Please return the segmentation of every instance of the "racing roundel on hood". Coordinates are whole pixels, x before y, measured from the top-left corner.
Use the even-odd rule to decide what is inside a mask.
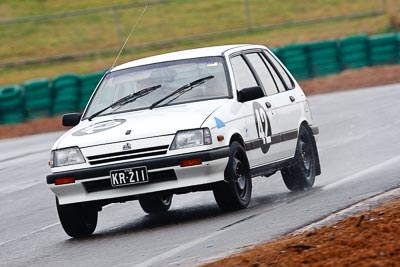
[[[126,120],[124,119],[113,119],[115,120],[110,120],[97,123],[90,125],[71,134],[74,136],[81,136],[93,134],[105,131],[118,126],[126,122]]]

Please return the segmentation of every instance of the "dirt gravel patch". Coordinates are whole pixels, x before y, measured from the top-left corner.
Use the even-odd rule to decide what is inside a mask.
[[[308,95],[348,90],[358,88],[375,86],[387,84],[400,83],[400,65],[368,67],[362,69],[348,70],[336,75],[304,81],[300,83],[304,91]],[[44,118],[20,124],[8,125],[0,125],[0,139],[34,134],[48,132],[58,131],[66,129],[61,124],[61,117],[55,118]]]
[[[307,95],[348,90],[358,88],[370,87],[388,84],[400,83],[400,65],[391,65],[387,66],[367,67],[361,69],[349,70],[344,71],[337,75],[334,75],[321,78],[317,78],[300,82],[301,86]]]
[[[362,213],[339,222],[331,226],[326,226],[316,230],[306,232],[302,234],[293,236],[287,236],[268,243],[257,246],[245,252],[211,263],[204,265],[204,267],[229,266],[231,267],[294,266],[305,266],[309,267],[320,266],[355,266],[360,267],[385,266],[400,266],[400,197],[370,211]]]
[[[42,133],[59,131],[69,129],[62,126],[61,121],[61,117],[57,117],[55,118],[43,118],[18,124],[4,125],[0,125],[0,139],[16,137],[37,134]]]

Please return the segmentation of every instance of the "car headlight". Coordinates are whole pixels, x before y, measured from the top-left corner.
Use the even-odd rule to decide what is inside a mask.
[[[186,130],[177,132],[173,141],[171,145],[170,150],[180,149],[212,144],[211,134],[209,129],[207,128],[201,128],[203,129]]]
[[[67,148],[56,150],[51,151],[50,166],[51,167],[58,167],[76,164],[85,163],[85,160],[79,148],[77,147],[69,147],[71,148]]]

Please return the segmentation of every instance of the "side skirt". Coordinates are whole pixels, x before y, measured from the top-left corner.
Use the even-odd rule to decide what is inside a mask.
[[[291,158],[287,158],[289,159],[284,159],[279,161],[264,165],[255,167],[250,170],[250,176],[253,178],[259,176],[263,176],[268,177],[272,175],[283,168],[284,167],[293,159]]]

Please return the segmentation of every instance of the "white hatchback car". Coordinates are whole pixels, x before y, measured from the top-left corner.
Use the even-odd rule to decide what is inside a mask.
[[[212,189],[217,203],[222,210],[235,210],[247,207],[251,199],[252,183],[251,178],[258,176],[270,176],[279,170],[288,189],[294,191],[304,190],[313,186],[315,177],[321,173],[317,148],[314,136],[319,130],[313,123],[310,109],[304,93],[293,77],[268,48],[258,45],[231,45],[202,48],[176,52],[140,59],[115,67],[105,74],[92,96],[83,114],[66,114],[63,118],[63,126],[75,126],[61,137],[52,148],[50,164],[53,173],[47,176],[47,183],[56,196],[57,209],[61,223],[66,233],[74,238],[93,234],[96,227],[98,214],[102,207],[110,203],[138,200],[146,213],[166,212],[170,207],[173,194],[179,194]]]

